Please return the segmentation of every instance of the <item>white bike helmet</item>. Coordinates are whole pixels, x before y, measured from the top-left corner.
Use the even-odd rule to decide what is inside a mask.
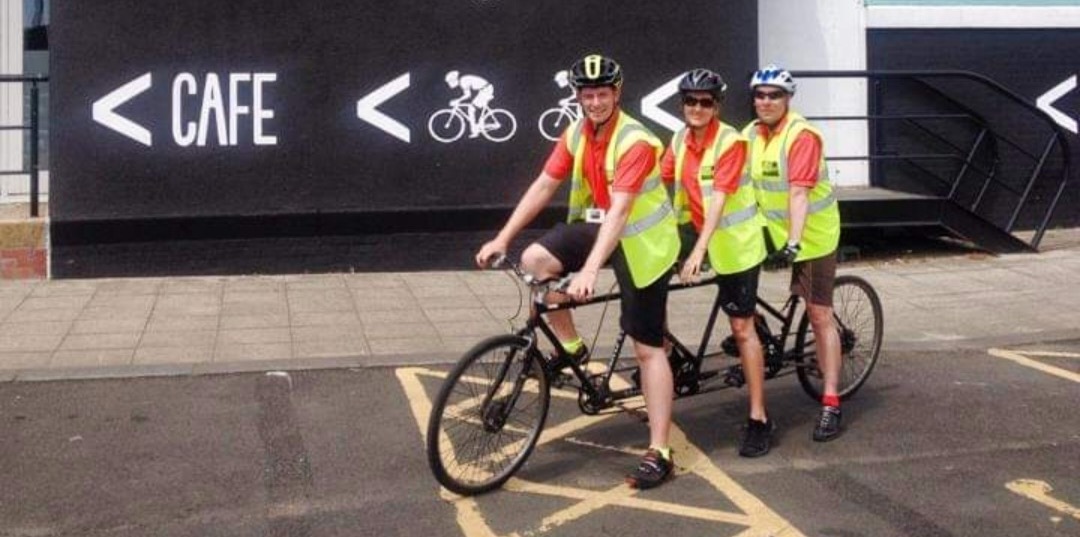
[[[752,77],[750,84],[750,89],[752,90],[761,85],[775,86],[781,88],[793,96],[796,91],[796,84],[790,72],[773,64],[769,64],[755,72]]]

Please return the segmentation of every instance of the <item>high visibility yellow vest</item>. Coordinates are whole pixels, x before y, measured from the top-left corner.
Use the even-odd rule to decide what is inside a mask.
[[[640,123],[624,112],[619,112],[605,156],[604,168],[609,192],[618,162],[635,143],[644,141],[654,148],[656,162],[634,200],[620,239],[620,245],[625,256],[633,284],[638,288],[643,288],[666,276],[676,260],[680,245],[675,217],[669,198],[660,178],[660,157],[663,146],[659,139]],[[568,222],[584,221],[585,210],[593,207],[593,197],[590,185],[585,179],[583,170],[586,141],[583,134],[584,118],[569,126],[567,133],[567,147],[574,158],[570,196]]]
[[[824,143],[820,132],[809,124],[801,115],[789,110],[786,124],[782,131],[773,135],[771,142],[767,144],[765,138],[758,135],[759,120],[752,121],[742,132],[750,141],[750,173],[761,212],[767,223],[767,228],[775,246],[779,248],[787,243],[789,224],[789,174],[788,161],[790,151],[799,133],[806,131],[813,133]],[[809,193],[809,209],[801,239],[801,249],[796,260],[801,261],[819,258],[831,254],[838,246],[840,230],[840,220],[837,202],[830,183],[823,148],[816,185]]]
[[[710,263],[718,274],[732,274],[747,270],[761,263],[767,255],[762,230],[765,222],[759,212],[747,164],[743,170],[736,193],[726,195],[720,221],[708,244],[708,251]],[[722,122],[713,143],[704,150],[696,179],[701,187],[703,211],[706,215],[713,200],[714,186],[714,165],[718,155],[722,155],[735,144],[747,140],[735,128]],[[681,223],[683,214],[689,215],[687,196],[682,186],[684,178],[683,166],[687,151],[686,139],[688,131],[685,127],[672,138],[672,150],[675,156],[675,197]]]

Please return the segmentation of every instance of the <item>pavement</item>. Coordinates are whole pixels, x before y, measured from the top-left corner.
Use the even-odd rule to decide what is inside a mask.
[[[503,271],[465,271],[357,273],[17,281],[0,281],[0,381],[205,374],[283,369],[347,368],[448,363],[484,337],[505,332],[525,319],[525,304],[516,281]],[[1076,312],[1080,274],[1080,228],[1048,230],[1039,253],[995,256],[960,248],[942,252],[902,251],[860,259],[856,254],[840,265],[839,272],[859,275],[874,285],[884,305],[886,351],[989,347],[1080,338],[1080,316]],[[711,286],[673,292],[669,301],[669,327],[686,342],[698,339],[712,300]],[[613,304],[583,307],[576,313],[579,329],[594,348],[610,347],[617,327],[618,308]],[[786,295],[787,272],[762,274],[762,296],[780,303]],[[600,288],[610,285],[614,277],[605,271]],[[728,333],[722,324],[713,345]]]

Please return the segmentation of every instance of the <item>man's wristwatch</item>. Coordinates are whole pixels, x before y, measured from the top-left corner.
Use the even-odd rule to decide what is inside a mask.
[[[788,250],[793,252],[797,252],[801,251],[801,246],[799,242],[788,242],[786,246]]]

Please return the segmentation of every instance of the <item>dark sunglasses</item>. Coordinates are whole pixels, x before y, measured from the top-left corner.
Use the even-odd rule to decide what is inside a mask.
[[[755,99],[760,100],[769,100],[774,101],[782,99],[786,94],[784,91],[776,91],[768,92],[756,91],[753,95]]]
[[[700,99],[689,96],[685,96],[683,99],[683,104],[688,107],[699,105],[703,108],[712,108],[716,106],[716,101],[711,98],[702,98]]]

